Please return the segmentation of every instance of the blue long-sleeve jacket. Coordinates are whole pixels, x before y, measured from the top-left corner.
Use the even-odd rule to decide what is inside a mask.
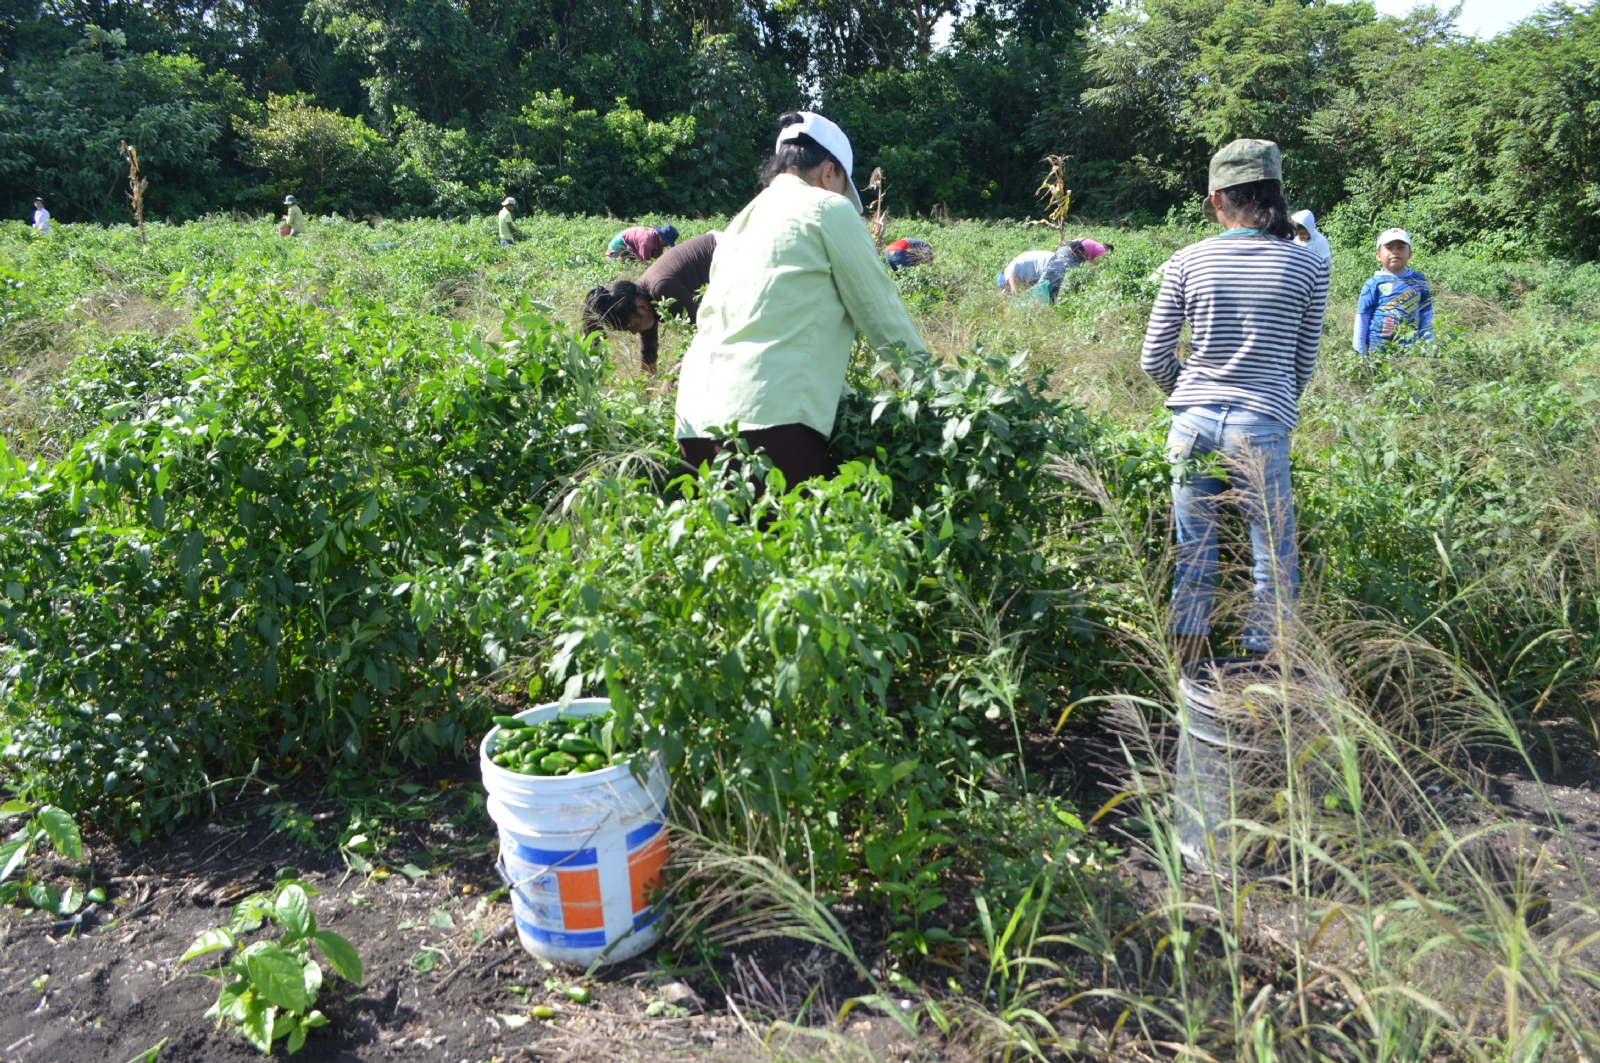
[[[1372,349],[1397,338],[1403,324],[1412,326],[1412,332],[1399,341],[1407,345],[1433,336],[1433,308],[1431,291],[1425,277],[1417,271],[1408,268],[1399,275],[1380,270],[1365,283],[1358,300],[1357,315],[1352,340],[1354,348],[1364,355]]]

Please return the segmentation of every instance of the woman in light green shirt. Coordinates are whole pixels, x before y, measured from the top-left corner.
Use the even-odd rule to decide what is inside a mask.
[[[861,200],[850,176],[854,158],[849,141],[836,124],[809,111],[783,114],[775,153],[767,165],[768,187],[738,214],[719,238],[695,338],[684,357],[678,384],[676,433],[683,458],[695,468],[715,458],[733,427],[752,449],[764,448],[789,485],[831,472],[826,453],[856,332],[862,332],[874,348],[926,349],[876,251],[861,215]]]

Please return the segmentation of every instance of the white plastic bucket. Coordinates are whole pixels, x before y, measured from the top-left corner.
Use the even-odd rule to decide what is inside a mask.
[[[668,856],[666,824],[667,778],[664,763],[658,754],[642,787],[625,764],[569,776],[531,776],[505,770],[490,760],[493,744],[501,729],[496,726],[480,744],[481,769],[488,794],[488,810],[500,833],[500,873],[510,887],[515,925],[522,944],[534,956],[587,966],[604,956],[607,963],[635,957],[659,939],[659,912],[648,901]],[[553,703],[519,713],[517,718],[540,723],[558,715],[589,716],[610,711],[609,698],[574,699],[565,709]]]

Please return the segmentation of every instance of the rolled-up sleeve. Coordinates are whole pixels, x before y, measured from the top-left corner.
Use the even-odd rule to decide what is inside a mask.
[[[846,199],[837,196],[837,203],[828,203],[821,212],[821,230],[840,297],[855,326],[875,350],[899,345],[909,351],[926,352],[927,348],[909,315],[873,244],[865,225]]]

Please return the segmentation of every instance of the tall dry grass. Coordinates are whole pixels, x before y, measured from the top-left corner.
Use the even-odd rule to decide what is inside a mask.
[[[1192,722],[1177,681],[1182,673],[1166,634],[1166,556],[1152,548],[1145,514],[1127,513],[1101,470],[1066,461],[1057,472],[1097,507],[1095,541],[1109,545],[1094,567],[1119,607],[1111,625],[1153,693],[1111,699],[1126,761],[1126,802],[1147,829],[1131,837],[1162,878],[1133,925],[1095,927],[1075,939],[1102,961],[1102,981],[1081,996],[1114,1001],[1125,1009],[1118,1037],[1130,1052],[1248,1060],[1586,1059],[1600,1046],[1593,990],[1600,981],[1600,921],[1579,843],[1541,782],[1551,829],[1538,828],[1502,814],[1466,753],[1492,743],[1513,755],[1537,781],[1523,729],[1456,656],[1385,624],[1348,622],[1349,610],[1309,597],[1280,615],[1273,659],[1280,677],[1231,691],[1230,704],[1255,715],[1259,755],[1234,755],[1224,795],[1226,821],[1214,833],[1216,874],[1188,871],[1177,839],[1184,808],[1200,799],[1180,786],[1172,770],[1176,734]],[[1223,598],[1222,620],[1248,606]],[[1297,684],[1287,679],[1298,670],[1323,681]],[[1099,1051],[1117,1053],[1110,1036]]]

